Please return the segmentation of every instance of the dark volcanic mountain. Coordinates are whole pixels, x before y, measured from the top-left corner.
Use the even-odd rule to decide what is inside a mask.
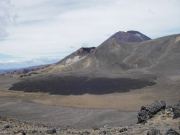
[[[141,42],[149,40],[150,40],[152,39],[143,34],[137,31],[128,31],[126,32],[120,31],[116,33],[109,38],[110,39],[114,39],[112,38],[126,42]]]
[[[74,95],[87,93],[94,94],[103,94],[115,92],[126,92],[135,89],[140,89],[147,86],[151,86],[157,83],[159,86],[161,81],[168,79],[166,78],[177,76],[177,73],[180,73],[180,34],[168,36],[152,40],[139,32],[133,31],[126,32],[119,32],[115,34],[96,48],[82,48],[78,50],[72,54],[68,56],[59,62],[47,68],[40,70],[33,76],[26,78],[24,78],[19,82],[13,85],[10,89],[13,90],[18,90],[28,92],[48,92],[52,94],[60,94],[65,95],[74,94]],[[176,80],[178,77],[175,77]],[[158,77],[158,81],[156,80]]]

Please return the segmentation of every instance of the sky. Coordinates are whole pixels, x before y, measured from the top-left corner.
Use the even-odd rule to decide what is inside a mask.
[[[136,30],[148,36],[153,39],[169,35],[180,33],[180,0],[0,0],[0,69],[6,69],[27,67],[36,65],[49,64],[54,63],[82,47],[96,47],[116,32],[121,31]]]

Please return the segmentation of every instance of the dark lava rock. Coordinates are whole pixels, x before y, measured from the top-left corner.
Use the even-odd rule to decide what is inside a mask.
[[[166,108],[167,111],[169,112],[173,112],[174,111],[174,107],[170,105],[169,104]]]
[[[29,131],[29,134],[34,134],[38,132],[35,130],[31,131]]]
[[[174,111],[178,109],[180,109],[180,99],[179,102],[175,105],[174,105],[173,109]]]
[[[40,130],[39,133],[41,134],[45,134],[47,132],[44,130]]]
[[[138,123],[145,123],[147,119],[154,117],[152,116],[154,115],[162,109],[165,109],[166,105],[166,102],[163,100],[158,100],[160,101],[156,101],[150,105],[146,105],[141,107],[141,111],[139,112],[137,118],[138,116]]]
[[[143,110],[139,112],[137,118],[138,116],[138,123],[142,123],[146,121],[148,114],[149,113],[145,110]]]
[[[108,134],[108,132],[107,131],[103,131],[98,134]]]
[[[5,124],[1,127],[5,129],[6,129],[10,127],[8,124]]]
[[[180,116],[180,99],[178,103],[174,105],[173,109],[174,113],[174,115],[173,119],[179,118]]]
[[[82,135],[86,134],[90,134],[90,132],[88,131],[86,131],[82,133],[84,134]]]
[[[169,129],[165,135],[180,135],[179,133],[172,129]]]
[[[48,134],[52,134],[56,133],[56,129],[52,128],[51,128],[45,132]]]
[[[19,132],[15,132],[15,134],[22,135],[26,135],[26,132],[22,130],[17,131]]]
[[[141,110],[145,110],[151,113],[151,114],[155,114],[162,109],[165,109],[166,105],[166,102],[163,100],[158,100],[160,101],[156,101],[150,105],[146,105],[141,107]]]
[[[176,119],[180,117],[180,109],[178,109],[174,111],[174,114],[173,119]]]
[[[153,130],[147,132],[147,135],[163,135],[159,132],[161,131],[156,129],[151,129]]]
[[[123,128],[118,132],[122,132],[127,131],[127,128]]]
[[[174,108],[173,107],[172,105],[168,105],[167,107],[166,105],[166,109],[170,108]]]
[[[178,103],[174,105],[173,109],[174,111],[180,109],[180,100]]]
[[[92,129],[96,130],[100,130],[99,129],[97,126],[93,126]]]

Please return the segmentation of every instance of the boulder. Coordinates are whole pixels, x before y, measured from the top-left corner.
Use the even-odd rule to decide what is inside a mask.
[[[158,100],[160,101],[156,101],[150,105],[146,105],[141,107],[141,111],[144,110],[145,110],[151,113],[151,114],[155,114],[162,109],[165,109],[166,105],[166,102],[163,100]]]
[[[178,109],[180,109],[180,99],[178,103],[174,105],[173,110],[174,111]]]
[[[178,109],[174,111],[174,114],[173,119],[176,119],[180,117],[180,109]]]
[[[172,129],[169,129],[165,135],[180,135],[179,133]]]
[[[141,111],[139,112],[137,118],[138,116],[138,123],[145,123],[147,119],[151,118],[152,116],[153,118],[153,114],[154,115],[162,109],[165,109],[166,107],[166,102],[163,100],[158,100],[160,101],[156,101],[150,105],[146,105],[141,107]]]
[[[138,116],[138,123],[142,123],[145,122],[148,118],[148,112],[145,110],[143,110],[139,112],[137,118]]]
[[[180,117],[180,99],[179,102],[176,104],[175,104],[173,108],[172,107],[174,114],[173,119],[176,119]]]

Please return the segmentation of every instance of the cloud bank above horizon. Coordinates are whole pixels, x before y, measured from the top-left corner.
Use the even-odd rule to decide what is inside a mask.
[[[63,0],[31,0],[27,1],[21,0],[0,0],[0,69],[17,67],[18,68],[51,63],[57,62],[67,55],[75,51],[81,47],[88,47],[97,46],[116,32],[121,31],[136,30],[152,38],[156,38],[168,35],[180,33],[180,7],[179,9],[180,1],[178,0],[150,0],[152,1],[144,0],[97,0],[69,0],[71,1]]]

